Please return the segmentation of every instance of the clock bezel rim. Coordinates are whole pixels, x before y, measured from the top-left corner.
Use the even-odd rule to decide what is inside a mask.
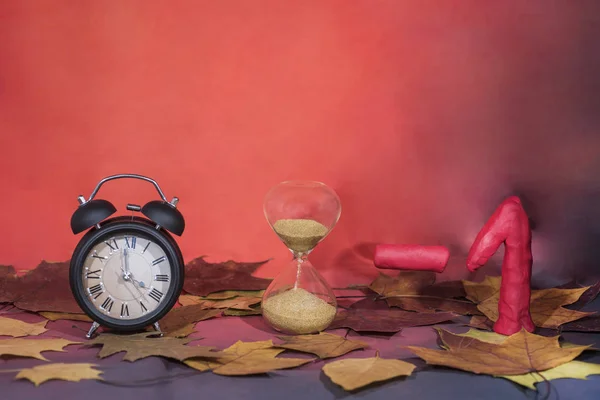
[[[149,220],[135,216],[119,216],[105,221],[99,228],[93,227],[82,237],[74,251],[71,259],[69,277],[71,289],[76,301],[85,314],[101,326],[120,331],[133,331],[140,330],[160,320],[174,307],[183,289],[185,271],[183,257],[178,245],[169,232],[161,229],[156,229],[156,225]],[[148,236],[163,249],[171,265],[171,283],[163,301],[157,308],[146,316],[133,319],[120,319],[108,316],[102,313],[96,308],[89,304],[89,299],[85,293],[84,280],[82,276],[84,261],[95,246],[107,237],[128,233],[135,233]]]

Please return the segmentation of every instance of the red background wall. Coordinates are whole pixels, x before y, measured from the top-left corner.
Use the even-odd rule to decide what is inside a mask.
[[[289,253],[270,230],[262,213],[262,198],[271,186],[286,179],[312,179],[326,182],[338,192],[344,205],[339,225],[313,254],[314,263],[335,285],[367,281],[376,273],[369,258],[373,242],[443,243],[452,246],[454,258],[443,277],[465,276],[464,255],[475,235],[498,202],[517,187],[533,196],[546,227],[534,236],[535,273],[571,274],[587,259],[581,257],[582,221],[589,221],[597,195],[599,166],[597,25],[598,2],[358,1],[73,1],[29,2],[4,0],[0,2],[0,221],[0,262],[25,270],[36,266],[41,259],[66,260],[79,239],[71,234],[68,223],[80,193],[88,197],[100,178],[127,171],[155,177],[169,198],[176,195],[188,225],[180,243],[187,261],[202,254],[215,261],[231,258],[252,261],[274,257],[259,274],[271,277]],[[99,192],[122,210],[127,202],[143,203],[156,197],[151,186],[140,182],[114,182]]]

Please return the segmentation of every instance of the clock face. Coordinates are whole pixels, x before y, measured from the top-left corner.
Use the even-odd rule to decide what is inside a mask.
[[[130,320],[143,317],[161,307],[172,282],[172,266],[166,253],[158,243],[144,236],[137,234],[118,234],[113,236],[106,237],[92,246],[85,259],[81,273],[84,294],[87,298],[87,303],[106,316],[121,320]]]

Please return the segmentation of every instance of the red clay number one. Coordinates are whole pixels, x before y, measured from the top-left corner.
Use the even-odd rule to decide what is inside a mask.
[[[502,202],[478,234],[469,252],[467,260],[467,267],[471,272],[484,265],[497,250],[501,244],[505,243],[505,250],[501,273],[502,277],[499,302],[498,306],[499,316],[494,325],[494,331],[500,334],[509,335],[519,332],[523,328],[531,333],[535,328],[530,315],[530,287],[532,262],[531,243],[531,232],[528,217],[525,212],[518,197],[512,196]]]

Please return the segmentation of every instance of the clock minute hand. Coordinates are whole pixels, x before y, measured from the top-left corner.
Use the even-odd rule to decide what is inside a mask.
[[[126,273],[129,277],[130,273],[129,264],[129,260],[128,253],[129,255],[127,248],[124,249],[125,263],[125,267]]]

